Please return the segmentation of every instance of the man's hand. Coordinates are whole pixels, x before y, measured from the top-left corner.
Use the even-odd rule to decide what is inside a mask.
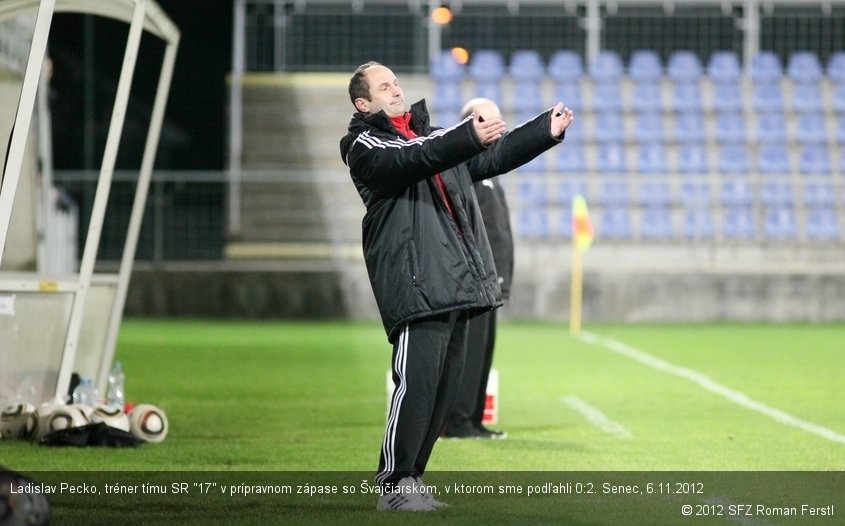
[[[572,110],[562,104],[564,103],[559,103],[552,109],[550,130],[552,137],[559,137],[570,125],[574,118]]]
[[[473,113],[473,125],[476,133],[481,143],[485,146],[500,138],[506,132],[506,123],[499,118],[484,119],[479,113]]]

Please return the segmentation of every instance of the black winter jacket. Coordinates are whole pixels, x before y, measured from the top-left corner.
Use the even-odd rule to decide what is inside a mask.
[[[441,313],[459,310],[489,310],[502,305],[498,278],[472,183],[507,172],[529,161],[561,141],[549,133],[550,110],[516,128],[486,148],[479,142],[470,117],[450,128],[432,130],[424,100],[411,106],[411,129],[420,137],[409,140],[400,136],[384,112],[371,115],[354,113],[346,134],[340,141],[341,156],[349,168],[351,177],[367,209],[362,222],[364,259],[388,340],[393,342],[404,323]],[[432,177],[439,172],[452,202],[458,223],[450,216]]]
[[[514,265],[514,248],[513,237],[510,222],[510,214],[505,193],[497,176],[475,183],[474,188],[497,271],[503,299],[509,299]]]

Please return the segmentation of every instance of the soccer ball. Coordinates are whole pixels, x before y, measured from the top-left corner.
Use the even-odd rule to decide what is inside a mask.
[[[133,436],[140,439],[151,442],[162,442],[166,437],[168,430],[168,422],[164,411],[156,406],[149,404],[139,404],[133,408],[129,415],[130,430]]]
[[[48,402],[41,405],[37,411],[38,417],[38,422],[35,434],[35,439],[40,440],[50,433],[56,431],[82,426],[88,424],[89,420],[86,414],[86,410],[78,405],[67,405]]]
[[[37,417],[35,413],[35,407],[30,404],[23,403],[6,407],[0,416],[0,436],[6,439],[25,439],[30,437],[35,430],[37,423]]]
[[[130,426],[129,417],[120,409],[104,405],[98,405],[93,411],[90,417],[91,423],[104,423],[110,427],[116,428],[128,432],[130,431]]]

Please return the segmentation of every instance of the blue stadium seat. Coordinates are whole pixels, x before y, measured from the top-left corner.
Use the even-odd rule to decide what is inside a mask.
[[[682,173],[689,174],[706,174],[710,169],[706,148],[701,144],[687,144],[681,146],[678,153],[677,166],[677,170]]]
[[[787,73],[794,83],[811,83],[816,84],[822,78],[822,68],[818,57],[814,52],[806,51],[793,51],[789,57],[787,65]]]
[[[583,119],[579,119],[576,117],[567,129],[565,133],[565,139],[567,143],[580,143],[577,145],[573,144],[572,146],[579,149],[583,149],[580,145],[582,143],[588,139],[586,131],[586,125]],[[523,123],[524,121],[518,121]],[[557,150],[562,148],[556,148]]]
[[[571,239],[572,233],[572,215],[571,206],[569,207],[563,207],[559,212],[555,220],[556,229],[557,236]]]
[[[557,172],[570,173],[583,173],[587,171],[587,164],[583,149],[580,144],[575,143],[567,144],[571,142],[570,131],[567,129],[567,136],[564,144],[557,148],[555,154],[552,158],[554,161],[554,169]]]
[[[662,174],[667,172],[669,168],[668,155],[665,147],[660,143],[642,144],[637,151],[637,171],[641,174]]]
[[[767,175],[783,175],[791,173],[792,170],[789,156],[788,147],[785,143],[773,143],[763,145],[759,148],[757,160],[757,165],[760,172]]]
[[[684,210],[683,223],[683,234],[686,239],[709,239],[713,237],[715,232],[713,216],[708,207],[692,207]]]
[[[511,78],[517,82],[529,82],[536,83],[542,80],[545,74],[546,67],[539,52],[535,50],[525,49],[515,51],[511,56],[508,70]]]
[[[844,148],[840,150],[839,168],[839,172],[845,174],[845,148]]]
[[[787,206],[773,207],[766,209],[764,219],[764,232],[768,238],[777,239],[793,239],[797,238],[798,232],[798,228],[795,214],[792,208]]]
[[[750,70],[750,77],[754,83],[771,83],[779,80],[783,73],[781,63],[779,58],[773,51],[760,51],[752,60]]]
[[[597,198],[598,202],[605,206],[626,206],[632,203],[632,199],[630,193],[628,183],[620,181],[606,181],[601,185]]]
[[[660,113],[636,113],[634,116],[634,139],[641,143],[646,143],[663,142],[666,138],[666,134],[663,117]]]
[[[596,168],[599,173],[606,174],[622,174],[627,172],[626,150],[620,143],[606,143],[599,146]]]
[[[757,222],[751,209],[747,207],[728,208],[725,212],[722,232],[726,239],[754,239],[757,235]]]
[[[640,225],[640,236],[645,239],[658,240],[671,239],[674,235],[674,225],[669,207],[658,206],[645,208],[642,215]]]
[[[498,82],[503,78],[506,72],[505,60],[502,54],[498,51],[490,49],[480,49],[474,53],[471,57],[469,65],[469,75],[476,81],[481,83]]]
[[[845,145],[845,115],[840,115],[837,120],[836,133],[835,131],[836,141],[841,145]]]
[[[798,144],[825,144],[827,141],[827,126],[826,121],[823,115],[819,113],[809,113],[798,116],[796,124],[796,130],[795,139]]]
[[[438,111],[450,111],[459,112],[462,108],[466,101],[461,84],[457,82],[448,82],[444,81],[435,84],[434,90],[433,105]]]
[[[577,195],[580,195],[588,199],[588,188],[586,182],[571,179],[567,179],[557,183],[555,187],[555,192],[554,197],[557,202],[563,204],[566,208],[571,208],[572,198]]]
[[[628,240],[632,238],[631,218],[631,214],[628,208],[624,207],[607,207],[602,209],[597,227],[597,236],[607,239],[614,240]]]
[[[517,190],[517,197],[522,206],[528,208],[546,205],[549,200],[549,194],[545,178],[541,177],[531,177],[523,176],[518,179]]]
[[[556,103],[559,101],[564,103],[564,104],[575,112],[580,112],[584,107],[581,84],[577,81],[556,85],[554,89],[554,97],[553,102]]]
[[[629,60],[628,69],[629,76],[637,82],[646,82],[653,83],[659,81],[663,74],[661,61],[659,56],[655,50],[639,49],[633,51]]]
[[[818,84],[798,84],[793,86],[792,101],[792,107],[793,111],[801,113],[816,112],[821,112],[825,111],[824,97]]]
[[[845,84],[845,50],[834,51],[829,57],[826,70],[828,78],[837,84],[841,85]]]
[[[828,182],[806,182],[803,186],[803,202],[809,208],[814,208],[831,207],[835,205],[837,201],[834,187],[832,183]]]
[[[542,208],[522,209],[517,216],[517,231],[522,238],[545,239],[551,235],[548,214],[546,210]]]
[[[671,187],[668,182],[664,181],[644,181],[639,184],[638,201],[642,206],[669,207],[672,203]]]
[[[673,81],[683,83],[697,82],[700,78],[702,73],[702,67],[701,62],[697,54],[689,50],[676,50],[670,54],[667,64],[667,74]]]
[[[754,86],[752,96],[752,106],[758,113],[764,113],[773,111],[782,112],[784,108],[782,91],[779,84],[775,83],[768,83],[766,84],[758,84]]]
[[[595,84],[591,93],[591,106],[594,111],[601,112],[609,112],[607,111],[621,112],[624,108],[624,101],[620,87],[617,82],[600,82]]]
[[[547,67],[547,72],[550,77],[557,82],[570,82],[580,80],[584,73],[583,62],[580,54],[571,50],[557,50],[550,57]]]
[[[747,142],[748,134],[747,134],[745,118],[741,113],[730,112],[728,113],[717,113],[715,120],[715,128],[714,133],[716,142],[723,144],[734,144]]]
[[[762,113],[757,116],[756,135],[757,141],[761,143],[784,143],[787,139],[787,130],[786,121],[781,113],[777,111]]]
[[[605,111],[598,114],[595,119],[594,137],[597,141],[604,142],[620,142],[626,140],[626,135],[623,118],[621,114],[613,111]]]
[[[716,51],[711,54],[707,64],[707,73],[711,80],[718,84],[722,84],[729,83],[734,84],[740,79],[741,73],[741,68],[738,56],[735,52],[729,51]]]
[[[705,207],[710,204],[711,196],[711,188],[709,184],[704,182],[683,182],[680,187],[681,200],[687,207]]]
[[[486,98],[491,100],[501,107],[505,107],[502,102],[503,95],[500,83],[492,81],[487,82],[476,82],[474,88],[474,97]]]
[[[462,80],[466,73],[466,69],[465,65],[459,63],[452,54],[451,51],[444,51],[435,57],[430,67],[430,73],[433,79],[438,82],[458,82]]]
[[[702,97],[701,90],[697,82],[687,82],[683,83],[679,82],[674,84],[672,88],[671,109],[677,112],[684,112],[701,111],[702,107]]]
[[[761,202],[767,206],[792,206],[795,201],[795,193],[791,184],[782,182],[767,182],[762,185],[761,192]]]
[[[845,114],[845,80],[843,80],[842,83],[833,87],[832,99],[832,107],[835,112],[840,115]]]
[[[673,137],[680,143],[701,143],[705,141],[707,136],[707,132],[704,120],[699,112],[686,112],[680,113],[675,116]]]
[[[535,115],[548,107],[544,102],[540,84],[532,82],[523,82],[515,84],[512,96],[511,109],[519,113],[528,113]],[[523,123],[523,120],[518,121]]]
[[[640,112],[653,111],[658,112],[663,111],[663,104],[660,84],[656,82],[643,81],[637,82],[634,86],[633,93],[632,110]]]
[[[719,149],[718,165],[720,173],[738,175],[747,175],[752,169],[748,151],[745,145],[730,144],[721,146]]]
[[[620,57],[617,52],[610,50],[604,50],[599,52],[589,65],[589,74],[596,82],[615,82],[621,79],[624,73],[623,65]]]
[[[442,127],[448,127],[460,121],[460,112],[457,110],[437,110],[434,114],[431,122],[434,125]]]
[[[818,240],[832,240],[839,239],[841,235],[836,210],[832,208],[820,208],[807,211],[806,220],[806,234],[809,239]]]
[[[541,155],[533,159],[527,163],[519,167],[517,171],[524,173],[544,173],[548,171],[547,155]]]
[[[743,207],[750,206],[754,201],[754,195],[748,182],[738,181],[725,181],[721,183],[720,200],[723,205],[735,207]]]
[[[727,82],[714,85],[713,97],[711,109],[717,112],[739,112],[743,110],[745,105],[743,98],[743,93],[738,83],[732,82]]]
[[[799,172],[805,175],[826,176],[830,174],[831,168],[830,155],[825,145],[806,145],[801,148],[799,156]]]

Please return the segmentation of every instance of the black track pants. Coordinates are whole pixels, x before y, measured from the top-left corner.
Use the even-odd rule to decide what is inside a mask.
[[[457,394],[457,398],[447,419],[447,429],[457,431],[468,426],[478,427],[482,423],[486,398],[486,387],[492,363],[496,331],[496,311],[489,311],[469,319],[468,328],[467,349],[461,384]]]

